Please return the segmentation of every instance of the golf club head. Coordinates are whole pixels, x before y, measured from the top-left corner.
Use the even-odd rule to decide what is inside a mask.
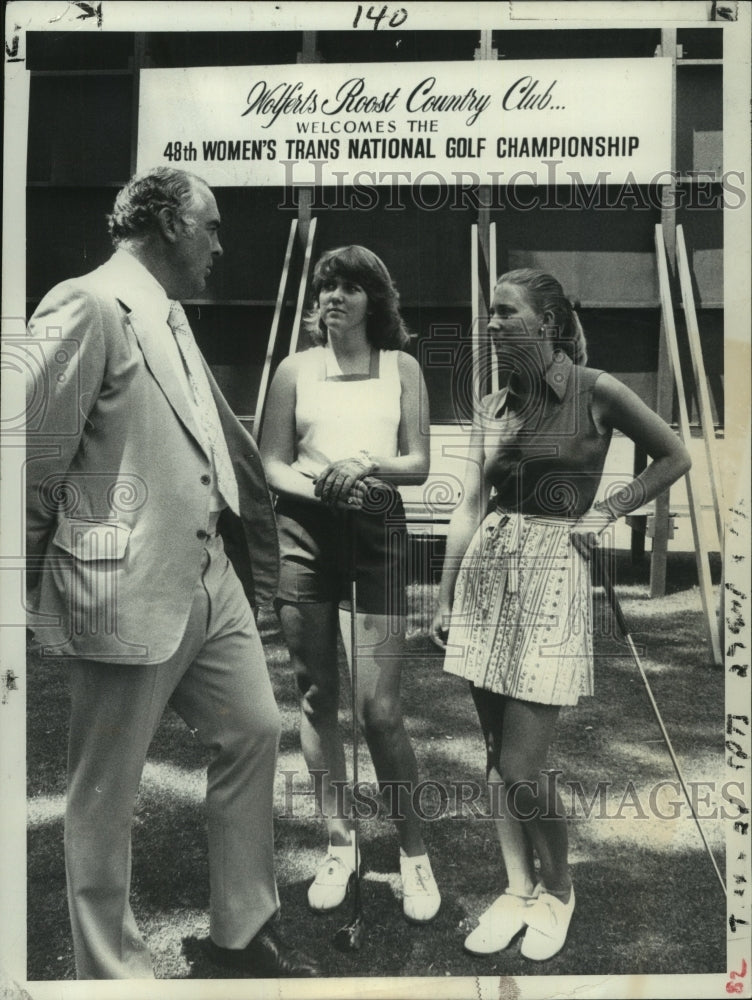
[[[333,941],[334,948],[342,952],[350,952],[360,950],[365,939],[365,921],[362,914],[358,914],[352,921],[338,930],[334,936]]]

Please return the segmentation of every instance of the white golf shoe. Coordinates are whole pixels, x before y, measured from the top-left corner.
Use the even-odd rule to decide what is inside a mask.
[[[480,955],[492,954],[508,947],[515,936],[525,928],[528,909],[532,901],[536,899],[541,887],[537,885],[532,896],[519,895],[507,889],[480,916],[478,926],[465,938],[464,947],[470,953]]]
[[[440,909],[441,897],[437,884],[433,875],[430,862],[427,855],[408,857],[401,852],[400,867],[403,890],[403,911],[406,918],[412,922],[423,923],[432,920]]]
[[[337,908],[345,899],[349,882],[355,871],[354,836],[350,845],[329,845],[328,852],[324,860],[317,869],[316,875],[308,890],[308,903],[312,909],[323,912]],[[360,855],[358,854],[358,867],[360,863]]]
[[[526,916],[528,928],[521,945],[521,953],[524,957],[537,961],[543,961],[549,959],[559,952],[564,945],[575,904],[574,888],[572,888],[569,901],[565,903],[555,896],[543,891],[537,899],[529,905]]]

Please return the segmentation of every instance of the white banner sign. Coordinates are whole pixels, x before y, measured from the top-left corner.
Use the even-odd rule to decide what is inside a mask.
[[[137,169],[161,165],[181,166],[199,173],[213,186],[428,184],[487,184],[658,183],[671,166],[671,61],[665,58],[379,64],[314,64],[141,70]]]

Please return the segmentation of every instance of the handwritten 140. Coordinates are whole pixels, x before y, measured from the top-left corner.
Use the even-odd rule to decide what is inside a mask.
[[[381,25],[388,12],[388,8],[385,4],[377,15],[375,12],[375,6],[370,6],[365,15],[365,19],[373,22],[373,30],[377,30]],[[395,28],[404,24],[407,18],[407,11],[403,8],[398,8],[389,17],[385,24],[386,27]],[[353,28],[358,28],[362,17],[364,8],[359,3],[353,23]],[[365,23],[361,27],[368,27]]]

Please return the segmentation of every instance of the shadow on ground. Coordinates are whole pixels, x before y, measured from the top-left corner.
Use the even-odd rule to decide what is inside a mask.
[[[441,656],[420,628],[412,632],[403,674],[404,711],[422,776],[453,791],[454,798],[426,795],[426,839],[444,899],[439,915],[428,927],[409,924],[402,917],[396,835],[382,808],[376,818],[361,824],[364,863],[363,892],[367,931],[363,949],[343,955],[330,944],[336,931],[351,918],[347,904],[334,914],[312,915],[306,904],[306,887],[325,844],[320,823],[314,814],[299,744],[295,685],[273,613],[262,616],[261,629],[283,722],[280,767],[296,771],[293,799],[281,770],[276,788],[276,846],[283,936],[316,955],[329,976],[493,976],[709,973],[725,969],[725,903],[713,869],[688,814],[673,824],[655,814],[649,796],[658,783],[676,778],[638,671],[620,640],[611,633],[601,591],[595,591],[596,696],[562,712],[549,763],[583,791],[591,814],[570,816],[571,857],[577,904],[566,948],[543,967],[523,959],[516,941],[505,952],[483,959],[465,954],[461,943],[475,921],[505,885],[497,841],[483,791],[484,749],[466,683],[443,674]],[[202,943],[208,934],[208,885],[203,789],[206,754],[174,713],[168,711],[154,739],[133,829],[133,909],[151,948],[158,978],[228,978],[205,956]],[[642,646],[645,668],[687,779],[719,783],[723,776],[723,673],[707,666],[704,631],[692,563],[684,562],[682,587],[672,569],[668,596],[650,601],[642,576],[619,572],[619,591],[635,640]],[[28,835],[28,980],[73,979],[74,969],[66,905],[62,842],[68,700],[64,664],[30,654],[27,677],[29,830]],[[716,814],[703,827],[723,868],[723,828]],[[349,733],[348,691],[343,683],[342,726]],[[363,754],[360,776],[372,782],[372,767]]]

